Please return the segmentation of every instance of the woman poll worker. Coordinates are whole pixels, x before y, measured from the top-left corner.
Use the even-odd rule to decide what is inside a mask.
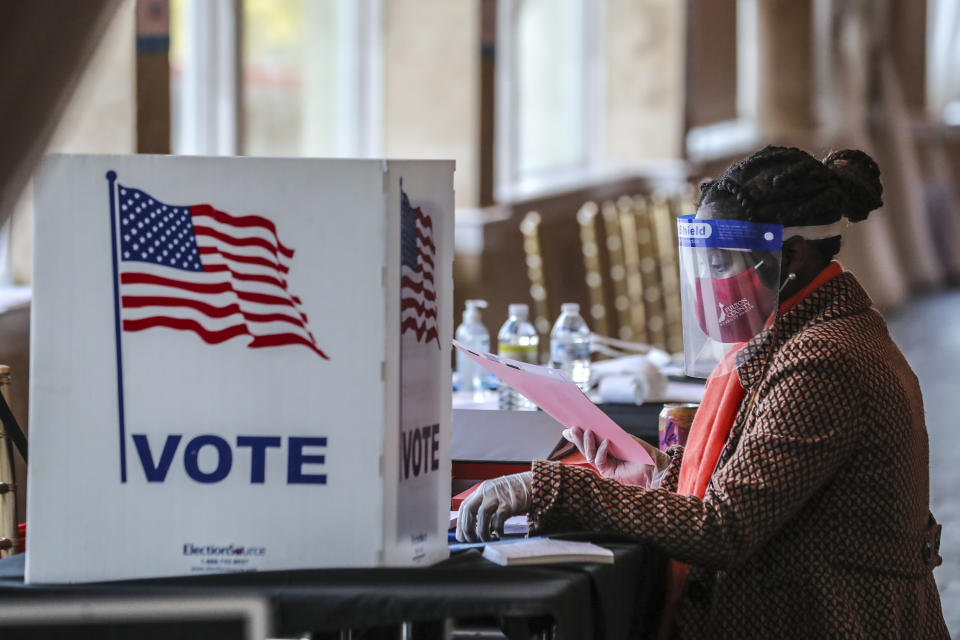
[[[681,222],[679,233],[684,321],[684,348],[688,373],[710,369],[705,394],[685,446],[651,452],[654,466],[618,460],[586,425],[563,432],[599,471],[535,460],[531,471],[486,481],[460,506],[457,539],[489,539],[510,515],[528,513],[532,532],[584,529],[625,534],[657,544],[671,557],[666,602],[660,624],[660,638],[948,638],[932,568],[939,564],[939,528],[928,509],[928,443],[920,389],[915,376],[856,278],[835,261],[845,226],[862,220],[882,204],[878,166],[865,152],[848,150],[832,153],[822,162],[796,148],[768,147],[729,167],[719,178],[703,184],[696,216]]]

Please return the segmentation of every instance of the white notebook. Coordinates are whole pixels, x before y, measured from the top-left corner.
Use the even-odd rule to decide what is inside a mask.
[[[543,538],[537,538],[486,546],[482,556],[491,561],[504,566],[570,562],[614,563],[613,551],[589,542],[572,541]]]

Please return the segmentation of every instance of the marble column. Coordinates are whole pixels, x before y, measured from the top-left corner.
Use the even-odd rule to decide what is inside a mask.
[[[383,114],[383,157],[456,159],[456,170],[454,180],[457,208],[479,206],[480,68],[481,4],[472,1],[414,0],[392,0],[383,3]]]
[[[605,5],[603,54],[605,61],[604,84],[604,158],[611,164],[625,166],[640,166],[652,161],[682,158],[684,151],[685,61],[684,57],[686,12],[685,3],[665,0],[607,0]]]
[[[764,138],[774,142],[800,144],[811,135],[814,127],[813,96],[814,77],[813,56],[813,6],[811,0],[764,0],[756,3],[757,17],[757,118]]]

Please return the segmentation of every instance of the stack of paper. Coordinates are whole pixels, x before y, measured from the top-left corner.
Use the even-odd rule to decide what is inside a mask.
[[[614,556],[612,551],[589,542],[570,541],[545,538],[534,538],[503,544],[489,545],[484,548],[483,557],[491,561],[504,566],[570,562],[588,562],[613,564]]]
[[[526,513],[521,515],[511,516],[504,523],[503,535],[526,535],[529,530]],[[454,510],[450,510],[450,519],[449,530],[452,531],[456,529],[459,511]]]

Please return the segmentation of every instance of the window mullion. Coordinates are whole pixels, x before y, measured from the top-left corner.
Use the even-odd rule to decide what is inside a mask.
[[[240,41],[241,0],[207,0],[186,3],[186,42],[183,84],[183,116],[184,122],[183,153],[205,155],[231,155],[240,152],[239,130],[241,121],[240,78],[241,60]]]

